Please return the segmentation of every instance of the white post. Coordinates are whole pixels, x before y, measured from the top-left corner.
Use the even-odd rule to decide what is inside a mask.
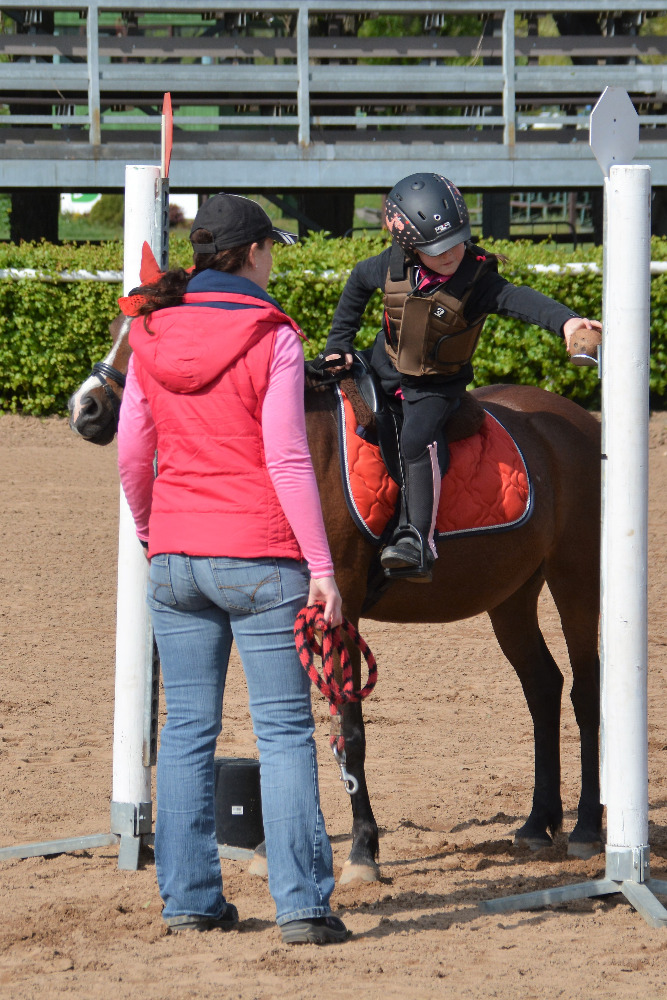
[[[667,927],[667,910],[654,894],[667,895],[667,881],[653,879],[649,875],[647,693],[648,649],[647,582],[648,544],[648,449],[650,326],[650,167],[619,164],[631,160],[639,143],[639,118],[627,94],[617,88],[606,88],[591,115],[591,147],[605,175],[604,299],[601,360],[602,376],[602,476],[601,593],[601,758],[602,800],[607,808],[606,878],[483,902],[486,912],[500,913],[621,892],[652,927]]]
[[[117,600],[116,659],[111,832],[121,835],[119,868],[137,869],[141,835],[152,831],[152,798],[151,791],[152,735],[151,731],[153,684],[152,634],[146,603],[148,565],[143,549],[136,536],[134,523],[126,500],[121,488],[120,505]],[[165,194],[167,182],[163,182],[159,166],[127,165],[125,179],[124,261],[124,295],[140,283],[139,275],[143,242],[148,243],[158,261],[165,261]]]
[[[648,874],[647,634],[649,348],[650,314],[650,168],[646,166],[612,166],[606,182],[606,295],[602,363],[602,421],[605,486],[602,532],[603,559],[602,614],[604,693],[604,737],[602,746],[605,802],[607,807],[607,878],[643,882]]]

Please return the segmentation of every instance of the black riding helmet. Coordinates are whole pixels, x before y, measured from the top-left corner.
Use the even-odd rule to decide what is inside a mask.
[[[400,180],[387,196],[385,212],[387,227],[398,244],[406,251],[419,251],[428,256],[437,256],[459,243],[471,239],[469,216],[463,197],[457,187],[445,177],[432,173],[417,173]]]

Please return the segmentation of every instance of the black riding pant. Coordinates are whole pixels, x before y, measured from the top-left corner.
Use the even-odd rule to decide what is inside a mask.
[[[431,393],[403,386],[403,424],[401,438],[402,453],[406,462],[417,460],[431,443],[436,442],[441,475],[446,473],[449,463],[449,451],[444,428],[447,421],[459,406],[460,400],[459,396],[449,396],[437,392]]]
[[[458,373],[450,376],[412,376],[398,373],[386,352],[384,334],[380,331],[371,349],[364,352],[370,364],[380,379],[383,390],[393,398],[399,389],[403,398],[402,407],[404,419],[401,440],[402,451],[406,461],[415,461],[431,443],[436,442],[441,473],[445,475],[449,462],[449,452],[444,428],[448,420],[458,407],[467,386],[473,379],[473,370],[469,363]]]

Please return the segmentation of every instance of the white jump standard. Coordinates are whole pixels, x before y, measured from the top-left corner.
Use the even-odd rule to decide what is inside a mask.
[[[484,911],[498,913],[539,907],[579,899],[621,892],[652,927],[667,926],[667,911],[653,893],[667,894],[667,882],[650,879],[648,823],[647,661],[648,657],[647,571],[648,553],[648,451],[650,327],[650,218],[651,174],[649,166],[619,165],[618,159],[632,158],[638,139],[638,118],[626,93],[606,89],[591,117],[591,144],[605,174],[605,206],[603,338],[601,352],[602,405],[601,668],[601,759],[602,799],[607,811],[606,871],[603,879],[482,902]],[[593,125],[598,111],[606,127],[602,132]]]

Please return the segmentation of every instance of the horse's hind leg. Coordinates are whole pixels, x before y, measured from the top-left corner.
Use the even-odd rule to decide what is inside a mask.
[[[599,780],[600,668],[598,649],[599,595],[599,578],[597,574],[597,559],[591,559],[573,575],[572,567],[568,567],[568,573],[556,573],[550,564],[547,568],[548,585],[558,609],[569,655],[573,677],[571,699],[580,734],[581,760],[581,794],[579,802],[577,822],[569,837],[568,854],[587,858],[602,851],[602,811]],[[576,588],[571,587],[573,578],[577,580]]]
[[[534,760],[535,780],[532,809],[528,818],[514,836],[517,843],[527,843],[534,848],[552,844],[551,838],[561,826],[563,814],[560,786],[560,714],[563,677],[546,644],[539,627],[537,613],[538,598],[544,582],[543,575],[539,571],[513,595],[489,613],[493,628],[503,652],[514,668],[522,685],[533,723],[535,756]]]

